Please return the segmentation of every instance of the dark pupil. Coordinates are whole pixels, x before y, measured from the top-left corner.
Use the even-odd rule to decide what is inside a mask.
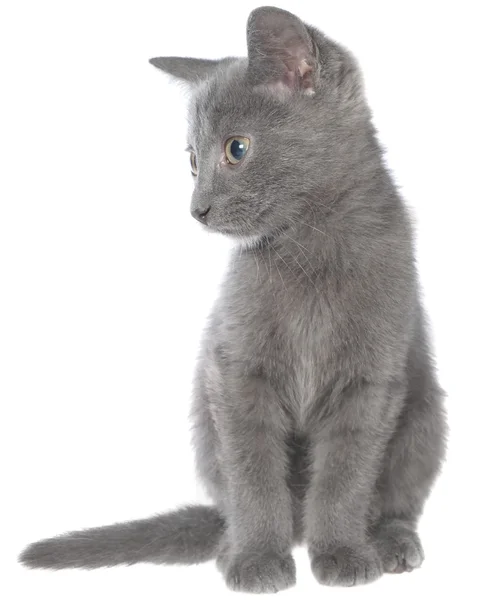
[[[246,151],[246,147],[244,143],[240,141],[236,140],[234,140],[231,144],[230,149],[232,156],[237,160],[238,160],[242,159]]]

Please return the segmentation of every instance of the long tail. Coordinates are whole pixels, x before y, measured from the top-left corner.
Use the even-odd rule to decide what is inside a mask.
[[[158,564],[193,564],[208,561],[216,556],[220,540],[225,528],[225,522],[216,508],[204,506],[188,506],[178,510],[150,518],[68,533],[57,537],[40,541],[29,545],[19,557],[20,562],[31,568],[47,568],[51,569],[80,568],[90,569],[123,564],[133,564],[141,562],[150,562]]]

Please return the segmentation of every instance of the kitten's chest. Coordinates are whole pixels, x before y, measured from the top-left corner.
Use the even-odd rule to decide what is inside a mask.
[[[300,426],[306,423],[312,407],[319,401],[331,377],[331,366],[336,362],[333,357],[338,344],[335,335],[333,303],[325,282],[318,281],[313,286],[308,278],[288,279],[289,271],[283,272],[282,278],[262,279],[260,271],[258,276],[241,278],[235,288],[242,291],[233,296],[228,304],[228,320],[233,326],[228,328],[228,332],[234,332],[234,342],[237,346],[239,363],[261,372],[271,381],[289,412]]]
[[[319,401],[329,376],[328,367],[333,346],[331,319],[331,314],[320,295],[312,294],[306,297],[299,296],[289,308],[278,306],[273,319],[275,333],[270,347],[266,347],[264,355],[269,357],[270,376],[275,381],[285,403],[299,425],[305,424],[313,406]]]

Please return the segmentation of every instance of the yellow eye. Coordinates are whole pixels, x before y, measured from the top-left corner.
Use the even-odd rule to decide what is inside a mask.
[[[191,170],[193,175],[196,176],[198,175],[198,167],[197,162],[196,155],[194,152],[190,152],[190,160]]]
[[[228,162],[233,165],[239,163],[243,159],[247,152],[250,144],[250,140],[245,137],[237,136],[230,138],[226,141],[225,150],[226,157]]]

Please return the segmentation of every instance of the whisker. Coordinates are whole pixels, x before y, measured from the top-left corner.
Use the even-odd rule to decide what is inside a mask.
[[[305,253],[304,250],[308,251],[308,249],[286,233],[284,232],[283,231],[283,235],[289,239],[298,246],[301,252],[306,260],[313,271],[314,274],[316,271],[315,269],[309,260],[309,259]],[[312,254],[311,251],[310,254]]]
[[[312,229],[326,236],[330,237],[327,233],[309,224],[299,220],[300,219],[295,219],[287,217],[287,218],[293,222],[295,222],[311,228]]]
[[[284,280],[282,276],[279,268],[275,260],[274,263],[278,272],[280,278],[283,284],[285,290],[286,290],[286,286]],[[278,255],[279,256],[280,256],[276,251],[273,247],[273,249]]]
[[[254,247],[255,246],[251,246],[252,253],[255,261],[256,262],[257,270],[257,274],[256,281],[258,281],[259,273],[259,264],[257,259],[256,254]]]
[[[292,268],[291,268],[278,251],[273,247],[273,249],[275,252],[292,274],[296,276],[296,274]],[[304,269],[303,270],[304,272]]]
[[[316,285],[309,275],[297,259],[297,258],[292,255],[291,255],[293,259],[294,259],[296,263],[300,268],[306,276],[315,289],[316,289]]]
[[[318,205],[324,208],[333,212],[337,212],[336,210],[332,208],[332,207],[338,198],[337,194],[335,199],[332,203],[328,204],[325,204],[319,201],[316,196],[313,196],[307,193],[305,194],[307,195],[301,197],[305,200],[305,196],[306,196],[311,199],[314,204],[309,203],[310,207],[314,209],[314,207]]]
[[[268,246],[268,252],[269,260],[270,272],[269,271],[270,278],[271,283],[272,281],[272,272],[271,255],[271,250],[269,244]]]

